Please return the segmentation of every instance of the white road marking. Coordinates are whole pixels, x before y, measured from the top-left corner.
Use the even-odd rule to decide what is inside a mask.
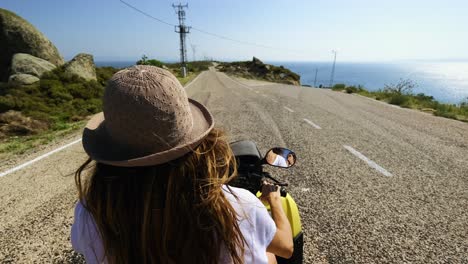
[[[310,188],[302,188],[301,191],[304,192],[309,192],[310,190]]]
[[[22,164],[18,166],[8,170],[1,173],[0,172],[0,177],[2,177],[19,170],[34,163],[47,157],[53,154],[71,146],[79,142],[81,142],[82,138],[80,138],[70,143],[56,149],[52,151],[42,155],[34,159]]]
[[[317,129],[321,129],[322,128],[313,122],[305,118],[303,120],[312,126]]]
[[[278,103],[278,101],[277,100],[272,98],[271,100],[276,103]]]
[[[290,112],[292,113],[296,112],[290,108],[289,108],[285,106],[283,106],[284,108],[285,109]]]
[[[196,78],[189,82],[189,83],[185,85],[185,89],[186,89],[194,83],[195,83],[198,78],[203,74],[203,72],[201,73],[200,74],[196,76]]]
[[[350,146],[346,145],[343,145],[343,147],[349,151],[354,155],[365,162],[372,168],[373,168],[384,175],[385,176],[389,176],[387,177],[393,176],[392,174],[377,164],[373,161],[369,159],[365,156]]]

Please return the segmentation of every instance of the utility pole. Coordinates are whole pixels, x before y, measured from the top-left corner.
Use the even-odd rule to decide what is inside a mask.
[[[192,44],[191,44],[193,59],[193,61],[196,61],[196,45]]]
[[[337,54],[337,50],[332,50],[332,52],[334,55],[334,60],[331,73],[330,83],[329,88],[332,88],[333,82],[335,71],[336,58]]]
[[[187,73],[186,66],[187,59],[186,42],[186,36],[190,31],[191,26],[190,28],[184,24],[185,18],[185,13],[184,8],[188,8],[188,4],[183,5],[179,3],[178,5],[172,4],[174,5],[172,5],[175,10],[179,20],[179,25],[175,27],[175,32],[179,33],[180,37],[180,53],[181,73],[182,77],[186,77]]]
[[[317,76],[318,72],[318,68],[316,68],[315,76],[314,81],[314,89],[316,86]]]

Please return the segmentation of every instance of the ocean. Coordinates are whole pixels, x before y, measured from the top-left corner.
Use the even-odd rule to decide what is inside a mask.
[[[428,62],[394,63],[363,63],[337,62],[335,67],[334,84],[341,83],[349,85],[361,85],[368,90],[374,91],[384,88],[386,84],[394,84],[398,83],[400,79],[410,79],[417,85],[412,92],[417,93],[422,93],[432,96],[440,102],[457,104],[468,99],[468,62]],[[332,63],[299,62],[275,62],[274,65],[282,65],[287,68],[300,75],[302,84],[314,85],[316,69],[318,69],[316,85],[329,86],[331,74]]]
[[[468,100],[468,62],[416,62],[394,63],[361,63],[341,62],[337,61],[335,68],[335,72],[333,84],[342,83],[349,85],[361,85],[365,88],[372,91],[383,89],[386,84],[395,84],[401,79],[410,79],[417,85],[414,89],[413,93],[422,93],[432,96],[440,102],[457,104]],[[282,65],[297,73],[301,76],[301,84],[314,85],[316,69],[318,69],[317,75],[316,86],[322,85],[327,87],[330,82],[332,62],[265,62],[279,66]],[[133,65],[134,62],[117,61],[119,62],[109,62],[102,61],[95,64],[98,66],[111,66],[121,68]]]

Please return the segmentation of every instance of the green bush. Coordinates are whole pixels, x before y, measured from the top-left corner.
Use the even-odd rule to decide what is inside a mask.
[[[102,110],[102,98],[107,80],[118,70],[111,67],[97,68],[96,70],[98,81],[87,81],[77,76],[67,74],[60,67],[52,71],[44,74],[39,82],[31,85],[19,86],[2,86],[0,96],[0,114],[9,110],[21,111],[25,115],[37,120],[45,122],[53,129],[62,129],[65,123],[81,120]]]
[[[118,69],[111,67],[98,67],[97,69],[96,67],[97,82],[102,86],[106,86],[107,82],[119,69]]]
[[[16,107],[15,99],[13,96],[9,95],[4,95],[6,96],[0,96],[0,113],[7,112],[5,111],[12,110],[17,110]]]
[[[143,55],[141,59],[136,62],[137,65],[150,65],[154,66],[159,67],[161,68],[164,64],[160,61],[155,59],[149,59],[148,61],[148,57],[145,55]]]
[[[341,91],[345,89],[346,87],[346,85],[344,84],[335,84],[332,88],[332,90],[337,91]]]
[[[347,86],[345,89],[346,93],[351,94],[351,93],[355,93],[359,92],[359,89],[357,87],[353,86]]]
[[[437,107],[435,112],[433,113],[437,116],[440,116],[448,118],[456,119],[457,117],[457,107],[453,105],[443,104],[439,104]]]
[[[390,97],[389,103],[395,105],[404,106],[402,105],[407,105],[407,104],[409,101],[409,97],[405,95],[396,93]]]

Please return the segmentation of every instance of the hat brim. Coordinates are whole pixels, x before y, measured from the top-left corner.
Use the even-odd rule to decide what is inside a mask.
[[[164,151],[140,157],[132,157],[129,152],[113,142],[105,127],[105,120],[103,112],[96,114],[87,124],[84,130],[82,143],[87,154],[94,160],[98,162],[115,166],[128,167],[136,167],[157,165],[165,163],[183,156],[193,150],[208,134],[214,128],[214,121],[213,117],[206,107],[194,100],[189,98],[189,104],[193,119],[193,126],[191,135],[187,141],[183,144]]]

